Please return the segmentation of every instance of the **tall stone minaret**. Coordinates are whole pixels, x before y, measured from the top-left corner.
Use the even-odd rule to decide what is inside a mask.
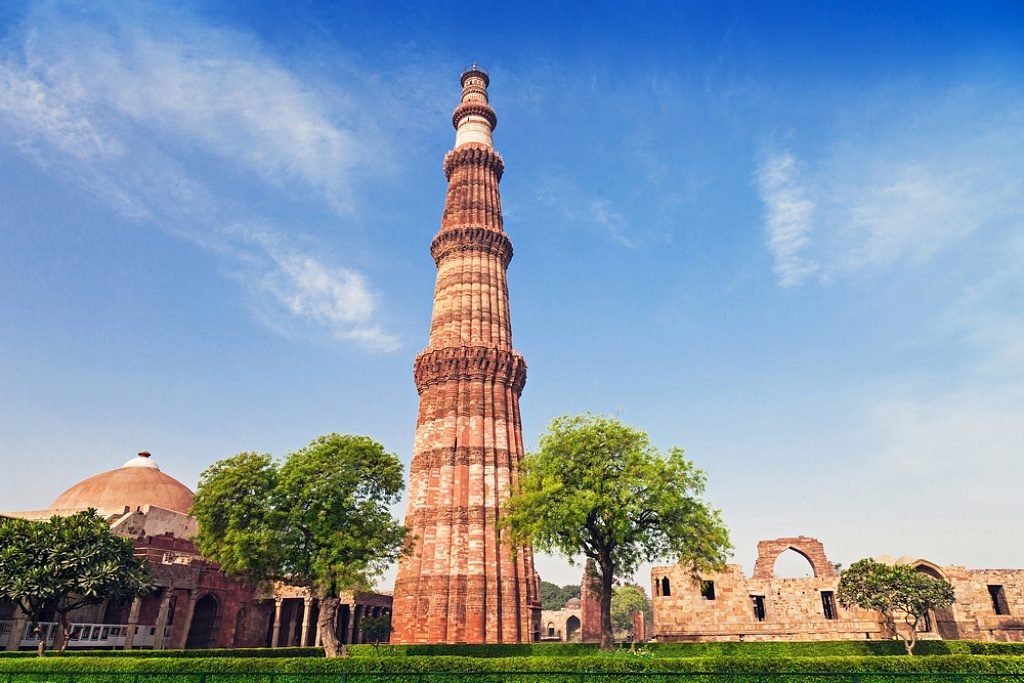
[[[498,187],[504,168],[502,157],[492,147],[492,133],[498,119],[488,102],[488,72],[474,63],[461,74],[462,98],[453,115],[455,146],[443,160],[448,189],[440,230],[431,243],[431,252],[438,269],[428,347],[416,358],[414,375],[420,402],[410,475],[406,524],[415,539],[413,552],[400,563],[394,593],[392,643],[462,643],[525,642],[539,635],[539,587],[530,548],[519,548],[514,557],[496,525],[517,476],[524,452],[518,401],[526,380],[526,362],[512,347],[506,270],[513,254],[511,242],[505,234]]]

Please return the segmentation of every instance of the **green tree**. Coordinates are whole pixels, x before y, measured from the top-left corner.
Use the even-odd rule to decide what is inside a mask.
[[[541,437],[539,451],[524,458],[519,490],[510,498],[502,524],[514,548],[531,543],[541,550],[559,554],[572,561],[581,554],[597,563],[601,614],[601,648],[609,650],[614,647],[611,617],[612,589],[616,576],[631,575],[640,563],[664,558],[682,563],[697,571],[722,569],[731,546],[719,513],[701,500],[707,477],[683,456],[681,448],[671,448],[664,454],[652,445],[646,434],[611,418],[588,415],[556,418]]]
[[[112,535],[106,522],[92,509],[67,516],[55,516],[46,521],[0,518],[0,598],[18,604],[36,631],[43,612],[53,610],[59,625],[54,645],[59,652],[64,652],[71,627],[70,612],[88,605],[99,604],[105,600],[128,601],[151,591],[152,580],[143,562],[134,557],[132,544],[129,540]],[[45,641],[39,640],[39,655],[44,653]]]
[[[383,614],[375,617],[363,617],[359,622],[359,627],[362,631],[365,642],[371,644],[376,652],[381,644],[388,643],[392,632],[391,616],[388,614]]]
[[[559,610],[563,609],[566,602],[572,598],[579,598],[581,595],[580,586],[571,584],[565,586],[561,586],[542,580],[540,583],[540,592],[543,610]]]
[[[326,654],[330,657],[347,654],[334,633],[341,590],[369,590],[373,579],[401,555],[407,530],[390,515],[389,507],[397,502],[403,486],[403,469],[399,459],[367,436],[322,435],[278,464],[268,455],[248,452],[217,462],[202,473],[192,510],[199,524],[197,543],[202,554],[219,564],[225,573],[242,576],[264,586],[276,581],[309,588],[320,601],[319,625]]]
[[[950,606],[955,600],[953,588],[948,582],[926,575],[907,565],[892,565],[877,562],[871,559],[863,559],[854,563],[841,573],[837,594],[838,601],[844,607],[856,606],[879,612],[892,632],[902,638],[908,655],[912,655],[916,643],[918,627],[930,609],[940,609]],[[897,614],[901,614],[907,629],[899,631],[895,622]]]
[[[614,587],[611,602],[611,616],[613,632],[621,635],[633,635],[633,614],[639,611],[647,617],[651,609],[651,605],[643,588],[633,583]]]

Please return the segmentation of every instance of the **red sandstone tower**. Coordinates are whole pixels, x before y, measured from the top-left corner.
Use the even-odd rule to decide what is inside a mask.
[[[518,402],[526,379],[526,362],[512,347],[506,270],[514,251],[504,230],[498,185],[505,165],[491,143],[497,116],[488,103],[489,76],[476,64],[462,72],[462,100],[454,111],[455,145],[443,160],[448,189],[440,230],[430,245],[438,269],[428,347],[416,358],[414,375],[420,403],[411,467],[406,525],[415,537],[414,552],[400,563],[394,592],[393,643],[481,643],[530,641],[539,633],[539,588],[530,548],[519,548],[514,559],[508,544],[503,544],[497,524],[524,455]]]

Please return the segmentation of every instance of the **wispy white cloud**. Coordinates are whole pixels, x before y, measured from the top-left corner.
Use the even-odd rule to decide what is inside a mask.
[[[623,247],[633,250],[638,249],[638,239],[632,226],[626,215],[618,209],[612,200],[603,196],[597,196],[580,188],[570,177],[562,174],[544,174],[537,180],[533,200],[546,209],[555,211],[563,221],[578,227],[591,230]],[[514,206],[511,213],[515,213]]]
[[[269,294],[271,302],[291,316],[327,328],[337,340],[355,342],[379,351],[390,351],[398,348],[399,343],[396,337],[383,331],[374,321],[377,308],[377,296],[363,275],[348,268],[327,265],[323,261],[284,242],[280,236],[266,230],[242,230],[238,233],[246,244],[258,247],[260,257],[255,260],[260,267],[257,276],[251,280],[259,292]],[[273,314],[264,307],[264,314]]]
[[[805,147],[799,157],[791,150],[768,153],[755,171],[755,181],[765,209],[766,227],[780,285],[802,284],[813,274],[826,281],[861,270],[884,268],[900,263],[919,266],[980,231],[1007,227],[1024,215],[1024,94],[1013,88],[975,86],[913,96],[907,92],[895,102],[888,93],[882,103],[865,104],[862,116],[849,116],[836,126],[833,142],[815,149]]]
[[[590,205],[590,215],[594,222],[601,227],[618,243],[630,249],[636,249],[636,244],[625,235],[628,228],[628,221],[621,213],[613,209],[609,200],[601,199],[593,201]]]
[[[786,287],[800,284],[819,269],[819,264],[805,256],[804,250],[808,243],[813,229],[812,218],[814,205],[807,196],[796,160],[790,152],[774,152],[767,155],[759,166],[756,176],[756,183],[759,196],[764,205],[768,244],[773,256],[773,269],[779,279],[779,285]]]
[[[35,9],[22,27],[7,38],[12,48],[0,63],[0,129],[6,139],[54,176],[76,185],[131,220],[151,225],[225,256],[227,267],[247,277],[246,286],[284,313],[327,331],[332,337],[377,350],[392,350],[398,342],[374,322],[380,304],[365,276],[354,268],[330,264],[298,244],[296,230],[274,226],[245,208],[247,193],[297,192],[332,209],[341,221],[354,220],[356,183],[388,167],[373,117],[363,114],[359,95],[300,77],[246,36],[210,27],[186,15],[142,9],[134,21],[99,10],[86,15],[48,4]],[[233,174],[242,192],[222,181],[223,174]],[[237,225],[260,225],[241,232]]]
[[[73,82],[53,83],[46,73],[30,74],[29,69],[0,63],[0,110],[11,125],[23,135],[36,136],[64,152],[80,159],[89,159],[100,156],[119,156],[124,152],[119,142],[106,136],[95,127],[90,120],[75,111],[84,96],[81,84]],[[19,141],[26,144],[29,140],[23,138]]]

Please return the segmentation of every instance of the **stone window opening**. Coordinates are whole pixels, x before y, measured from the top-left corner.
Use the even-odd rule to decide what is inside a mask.
[[[994,611],[995,615],[1009,615],[1010,613],[1004,587],[1001,585],[988,585],[987,587]]]
[[[550,622],[547,625],[548,637],[553,637],[556,635],[555,630],[554,624]]]
[[[666,576],[661,579],[660,583],[661,589],[661,596],[666,597],[671,596],[670,579]]]
[[[834,593],[831,591],[821,591],[821,597],[823,613],[826,620],[835,620],[838,616]]]
[[[762,622],[766,620],[765,599],[763,595],[750,595],[751,598],[754,615],[757,621]]]
[[[706,600],[716,600],[714,582],[709,580],[701,580],[700,591],[701,597]]]

